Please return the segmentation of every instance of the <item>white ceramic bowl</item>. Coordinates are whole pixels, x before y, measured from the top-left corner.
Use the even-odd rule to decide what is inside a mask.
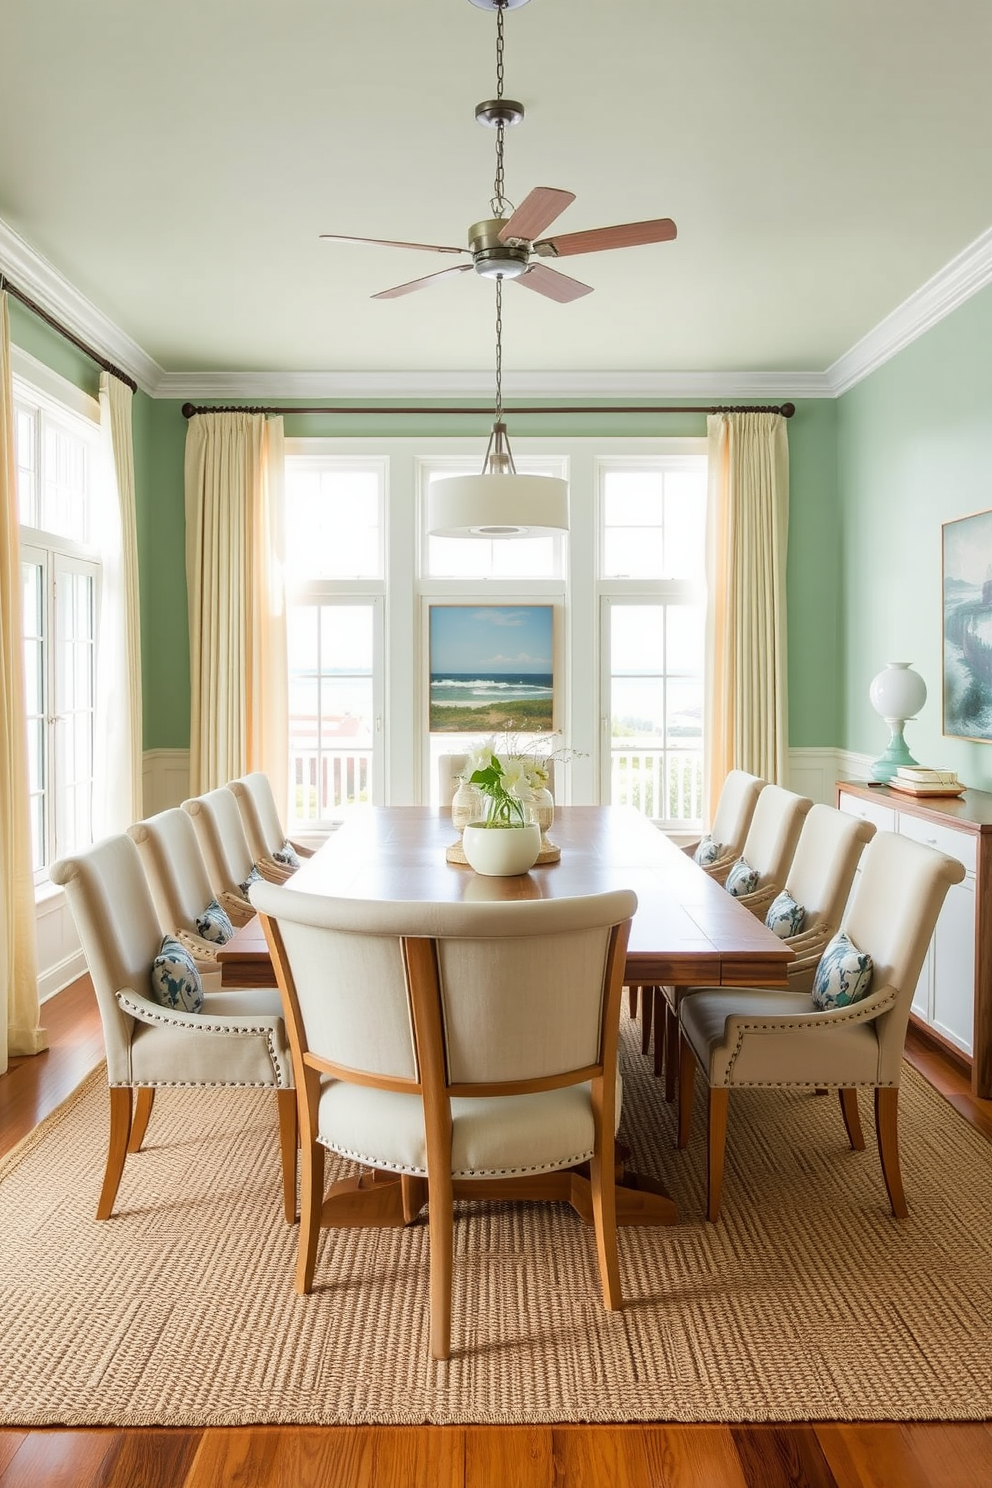
[[[462,840],[463,849],[470,865],[478,873],[490,876],[509,876],[525,873],[535,864],[542,844],[540,829],[536,823],[507,827],[489,827],[471,823],[465,827]]]

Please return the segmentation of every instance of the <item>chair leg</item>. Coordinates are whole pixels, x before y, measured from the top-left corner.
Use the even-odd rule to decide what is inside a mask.
[[[898,1087],[878,1087],[875,1091],[875,1118],[879,1154],[884,1178],[893,1213],[896,1218],[908,1218],[908,1208],[902,1182],[898,1146]]]
[[[432,1358],[442,1360],[449,1359],[450,1352],[453,1231],[453,1198],[450,1172],[442,1172],[439,1179],[435,1174],[428,1174],[429,1193],[428,1206],[430,1260],[430,1346]]]
[[[661,1077],[667,1055],[668,1023],[665,1012],[666,1002],[662,988],[655,985],[650,991],[654,1007],[653,1017],[654,1039],[653,1072],[656,1079]]]
[[[604,1308],[611,1311],[623,1309],[623,1299],[619,1271],[617,1244],[614,1145],[612,1138],[606,1140],[607,1156],[595,1153],[590,1162],[590,1191],[598,1261],[600,1274]]]
[[[639,988],[635,983],[628,986],[628,1012],[631,1019],[636,1018],[638,1009],[638,994]]]
[[[112,1213],[127,1154],[132,1122],[132,1092],[130,1087],[113,1086],[109,1088],[110,1108],[110,1127],[107,1160],[104,1179],[96,1213],[97,1220],[107,1220]]]
[[[676,1147],[681,1150],[687,1148],[690,1136],[693,1107],[696,1061],[689,1042],[680,1033],[678,1043],[678,1102]]]
[[[642,1055],[647,1055],[650,1049],[654,1002],[652,994],[652,989],[648,986],[641,986],[640,991],[641,1023],[641,1049]]]
[[[287,1223],[292,1224],[296,1222],[296,1186],[298,1137],[297,1092],[293,1089],[279,1089],[277,1093],[283,1190],[284,1212]]]
[[[145,1136],[154,1101],[155,1093],[155,1087],[139,1087],[136,1091],[136,1096],[127,1151],[132,1154],[139,1151]]]
[[[295,1289],[302,1294],[308,1294],[312,1289],[324,1191],[324,1148],[312,1138],[301,1149],[301,1199],[300,1232]]]
[[[719,1214],[722,1189],[729,1096],[729,1089],[725,1087],[711,1088],[709,1093],[708,1130],[708,1192],[707,1217],[710,1222],[715,1222]]]
[[[845,1088],[838,1091],[841,1109],[847,1133],[852,1150],[859,1151],[865,1151],[865,1143],[861,1126],[857,1093],[856,1088]]]
[[[666,1058],[665,1071],[665,1097],[667,1102],[672,1103],[675,1097],[678,1062],[678,1051],[681,1041],[677,1010],[671,1006],[666,997],[665,1004],[666,1030],[665,1035]]]

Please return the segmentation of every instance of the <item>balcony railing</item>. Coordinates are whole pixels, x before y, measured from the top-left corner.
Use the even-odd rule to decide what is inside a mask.
[[[612,778],[611,801],[615,804],[629,805],[655,819],[673,823],[696,823],[702,819],[703,799],[703,763],[701,751],[653,749],[615,739],[612,743]]]
[[[319,749],[290,747],[290,778],[292,807],[295,821],[301,823],[328,821],[340,815],[342,811],[371,801],[372,781],[372,748],[348,747]]]

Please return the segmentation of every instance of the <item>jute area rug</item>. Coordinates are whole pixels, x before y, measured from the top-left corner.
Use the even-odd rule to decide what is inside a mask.
[[[602,1309],[591,1233],[565,1205],[462,1205],[456,1222],[452,1360],[442,1365],[429,1360],[426,1219],[406,1230],[327,1232],[320,1242],[315,1294],[301,1299],[292,1288],[297,1232],[281,1218],[275,1103],[270,1092],[162,1091],[150,1126],[146,1151],[128,1159],[113,1220],[93,1220],[106,1151],[106,1089],[102,1070],[0,1165],[0,1420],[3,1424],[482,1423],[564,1422],[987,1419],[992,1415],[992,1167],[990,1145],[909,1068],[902,1088],[902,1153],[911,1216],[902,1223],[890,1218],[865,1098],[866,1153],[849,1151],[835,1098],[780,1092],[741,1093],[732,1099],[722,1220],[705,1223],[702,1101],[688,1153],[672,1149],[674,1117],[625,1023],[623,1128],[636,1168],[665,1178],[684,1219],[677,1227],[622,1230],[619,1256],[627,1308],[613,1315]]]

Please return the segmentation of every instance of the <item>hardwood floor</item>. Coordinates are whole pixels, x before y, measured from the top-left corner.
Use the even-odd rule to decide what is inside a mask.
[[[326,1488],[616,1488],[992,1488],[992,1424],[923,1423],[736,1426],[636,1426],[351,1428],[273,1427],[206,1429],[0,1430],[0,1488]],[[85,977],[44,1005],[50,1050],[34,1059],[17,1059],[0,1082],[0,1154],[8,1150],[67,1097],[102,1055],[102,1035],[93,996]],[[963,1072],[910,1033],[906,1058],[979,1130],[992,1140],[992,1102],[974,1099]]]

